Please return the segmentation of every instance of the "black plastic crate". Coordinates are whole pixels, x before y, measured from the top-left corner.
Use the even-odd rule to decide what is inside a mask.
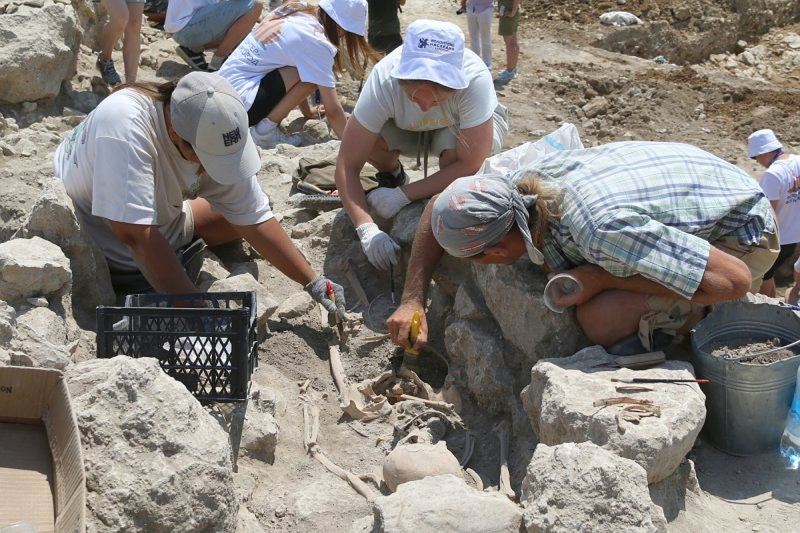
[[[221,292],[217,293],[172,294],[139,294],[126,296],[125,307],[97,307],[97,357],[104,358],[122,355],[133,357],[156,357],[166,373],[184,384],[197,399],[203,402],[229,402],[246,400],[251,376],[257,364],[256,309],[255,292]],[[172,307],[177,303],[183,307]]]

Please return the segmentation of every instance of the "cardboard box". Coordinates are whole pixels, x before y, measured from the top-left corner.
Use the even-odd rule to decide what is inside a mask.
[[[67,387],[62,372],[52,369],[0,366],[0,528],[16,522],[29,522],[38,533],[72,533],[85,531],[85,478],[80,436]]]

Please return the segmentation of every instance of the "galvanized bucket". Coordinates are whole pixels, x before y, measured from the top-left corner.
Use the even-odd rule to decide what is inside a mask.
[[[692,360],[697,376],[711,381],[702,387],[706,395],[707,416],[703,430],[704,437],[721,450],[729,454],[744,456],[774,451],[778,448],[793,396],[800,356],[796,356],[767,364],[745,364],[713,355],[703,350],[707,345],[745,339],[761,342],[777,337],[783,346],[800,339],[800,318],[790,309],[774,305],[738,302],[721,303],[691,331]]]

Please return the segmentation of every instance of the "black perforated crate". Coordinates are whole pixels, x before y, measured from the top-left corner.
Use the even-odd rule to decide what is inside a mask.
[[[131,295],[126,298],[125,307],[97,307],[97,356],[103,358],[124,355],[132,357],[156,357],[166,373],[184,384],[197,399],[203,402],[226,402],[246,400],[251,376],[257,363],[256,316],[255,294],[251,292],[230,292],[226,293],[164,294],[147,294]]]

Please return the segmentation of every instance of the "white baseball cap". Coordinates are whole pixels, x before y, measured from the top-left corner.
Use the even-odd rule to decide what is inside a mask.
[[[364,35],[366,30],[367,8],[367,4],[366,0],[321,0],[319,6],[341,27],[347,31],[360,36]]]
[[[170,109],[172,126],[181,138],[190,143],[208,175],[218,183],[233,184],[255,175],[261,166],[260,154],[249,134],[247,113],[238,95],[226,79],[214,73],[192,72],[181,78],[171,96]]]
[[[762,129],[751,134],[748,138],[748,157],[753,158],[760,155],[781,149],[782,145],[778,140],[774,132],[770,129]]]
[[[428,80],[453,89],[464,89],[469,85],[463,73],[464,34],[458,26],[450,22],[419,19],[408,26],[399,61],[390,74],[395,78],[409,80]]]

